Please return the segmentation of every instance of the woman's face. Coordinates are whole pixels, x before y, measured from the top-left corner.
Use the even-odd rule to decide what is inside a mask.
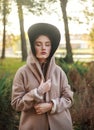
[[[51,43],[50,39],[46,36],[44,35],[40,35],[35,41],[34,45],[35,49],[36,56],[40,63],[41,62],[42,63],[46,61],[46,60],[49,56],[51,51]]]

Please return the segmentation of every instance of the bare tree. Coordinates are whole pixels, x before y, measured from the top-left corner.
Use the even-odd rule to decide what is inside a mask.
[[[27,57],[27,51],[26,40],[24,28],[24,16],[22,6],[27,7],[25,8],[29,8],[27,9],[34,14],[36,14],[40,15],[42,13],[40,12],[44,10],[41,10],[44,8],[43,3],[43,1],[37,2],[39,1],[29,0],[24,1],[22,0],[16,0],[17,5],[18,9],[19,22],[20,26],[21,38],[21,43],[22,57],[22,61],[25,61]]]
[[[65,58],[64,59],[66,62],[71,63],[73,62],[73,57],[72,50],[70,42],[70,37],[69,32],[68,21],[66,9],[67,4],[68,0],[60,0],[61,7],[63,16],[64,23],[65,31],[66,47],[66,49],[67,53]]]
[[[65,57],[64,60],[69,63],[73,63],[73,58],[72,49],[70,41],[70,36],[68,22],[68,18],[66,9],[68,1],[69,0],[58,0],[60,1],[60,5],[62,13],[62,17],[64,22],[65,33],[66,47],[66,52],[67,52]],[[45,0],[45,2],[48,2],[48,4],[52,4],[53,2],[53,6],[55,2],[59,2],[56,0],[46,0],[48,1]]]
[[[21,36],[21,43],[22,57],[22,61],[25,61],[27,57],[27,50],[26,41],[24,27],[24,19],[23,15],[22,4],[20,0],[17,0],[18,13],[19,19],[20,28]]]
[[[3,17],[3,34],[2,47],[1,57],[2,59],[5,58],[5,53],[6,39],[6,26],[7,18],[7,14],[9,14],[8,1],[9,0],[3,0],[1,1],[2,5],[1,3],[2,7],[1,10]]]

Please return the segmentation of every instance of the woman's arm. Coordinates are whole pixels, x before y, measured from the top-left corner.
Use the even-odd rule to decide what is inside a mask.
[[[37,88],[30,90],[32,91],[26,92],[24,82],[24,78],[22,73],[20,72],[22,71],[18,71],[15,76],[14,79],[12,89],[12,99],[11,103],[12,107],[18,111],[22,111],[23,110],[25,111],[31,109],[36,103],[43,102],[43,94],[48,91],[50,90],[51,84],[50,82],[52,81],[48,80],[44,83],[43,81],[41,82],[38,88],[36,87]]]
[[[60,85],[59,83],[61,90],[60,88],[61,92],[60,91],[61,95],[60,93],[61,96],[51,100],[53,103],[53,105],[51,113],[53,114],[54,113],[58,113],[63,111],[71,107],[73,103],[73,93],[71,89],[69,83],[68,85],[68,80],[66,74],[62,71],[61,70],[60,81]]]
[[[36,102],[39,102],[43,100],[43,96],[42,95],[40,96],[37,92],[37,88],[30,90],[32,91],[26,92],[24,82],[24,78],[21,72],[21,71],[18,70],[15,76],[13,81],[12,92],[12,96],[11,103],[12,107],[18,111],[27,110],[32,108]]]

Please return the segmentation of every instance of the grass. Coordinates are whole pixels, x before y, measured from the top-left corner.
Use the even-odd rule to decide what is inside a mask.
[[[17,58],[7,58],[3,59],[0,59],[0,75],[7,73],[14,74],[20,66],[24,65],[25,63],[26,62],[22,62],[21,59]]]

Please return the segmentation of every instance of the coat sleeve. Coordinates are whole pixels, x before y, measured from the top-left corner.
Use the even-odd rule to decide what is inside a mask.
[[[62,71],[61,70],[60,79],[60,88],[61,92],[60,93],[60,97],[58,97],[54,99],[50,100],[53,102],[52,112],[51,110],[52,115],[54,113],[59,113],[65,110],[70,108],[72,106],[73,102],[73,93],[69,84],[68,85],[68,80],[66,74]]]
[[[12,95],[11,104],[13,108],[17,111],[26,111],[30,109],[34,106],[35,102],[41,102],[43,100],[43,96],[38,95],[37,90],[37,88],[30,90],[32,91],[26,92],[26,91],[24,83],[24,80],[23,75],[20,70],[18,70],[14,78],[13,82],[12,91]]]

